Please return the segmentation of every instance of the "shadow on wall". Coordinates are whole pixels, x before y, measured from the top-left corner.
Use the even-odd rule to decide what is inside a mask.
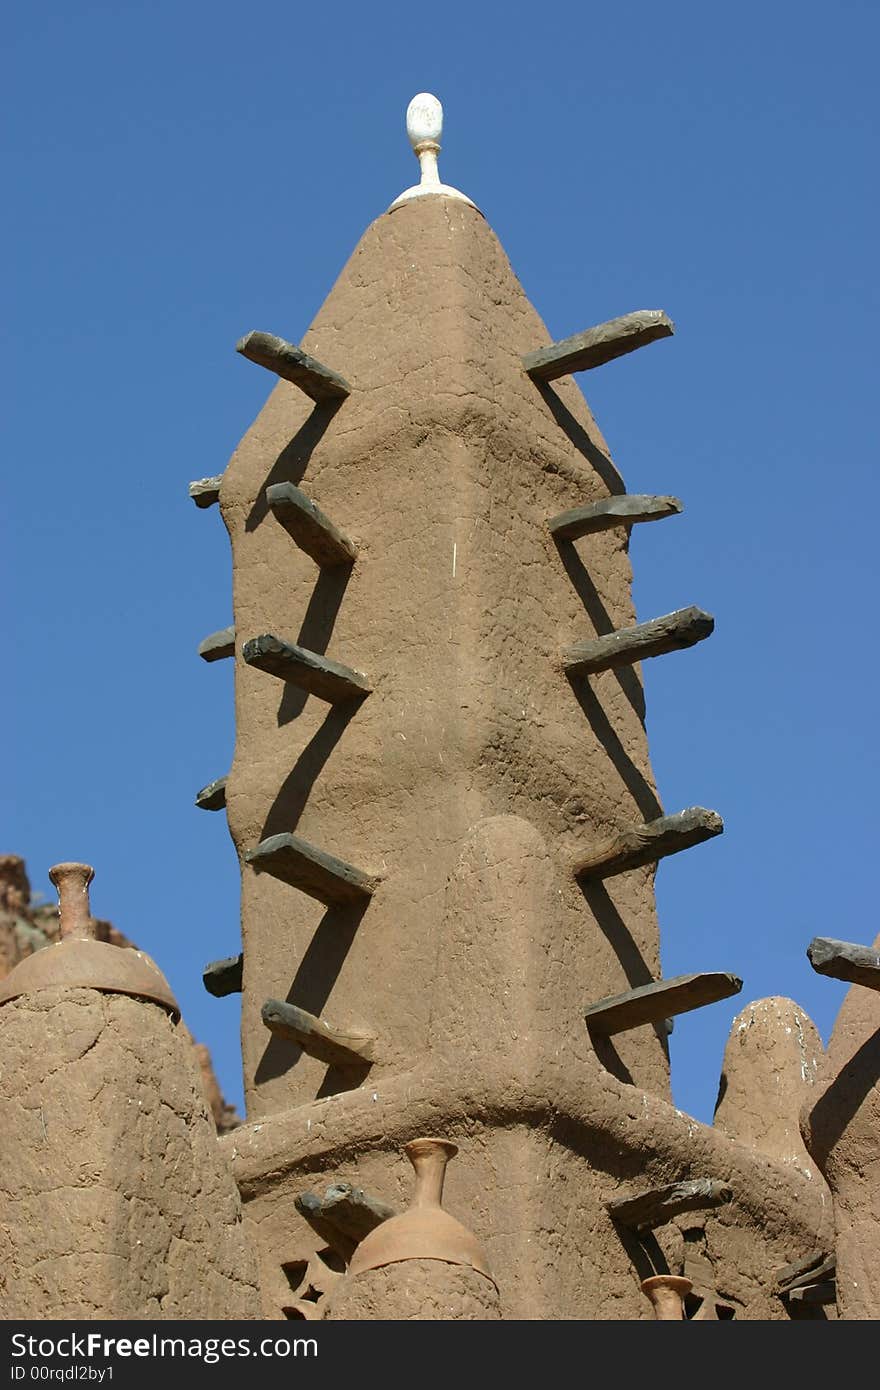
[[[330,906],[322,917],[300,962],[284,1001],[320,1017],[344,963],[369,903]],[[271,1034],[255,1073],[255,1083],[260,1084],[283,1075],[297,1065],[303,1050],[296,1044]],[[362,1084],[372,1065],[368,1062],[343,1068],[330,1067],[315,1098],[357,1088]]]
[[[831,1150],[880,1078],[880,1030],[868,1038],[846,1063],[810,1111],[808,1118],[811,1138],[809,1144],[810,1153],[820,1167],[824,1168]]]
[[[624,495],[626,490],[624,482],[612,461],[593,441],[585,429],[575,418],[552,387],[546,383],[534,381],[534,386],[546,404],[557,425],[598,474],[611,495]]]
[[[603,883],[597,880],[578,881],[578,885],[594,920],[611,947],[623,971],[630,988],[634,989],[654,982],[654,977],[629,929],[617,909]],[[632,1075],[620,1057],[610,1037],[592,1031],[590,1036],[597,1059],[617,1079],[627,1084],[633,1084]],[[659,1023],[650,1025],[663,1048],[668,1061],[668,1026]]]
[[[606,636],[618,629],[611,618],[573,543],[562,538],[555,541],[563,566],[594,627],[597,637]],[[622,666],[613,670],[624,694],[644,728],[646,715],[646,704],[641,681],[633,666]]]
[[[317,404],[309,417],[282,451],[265,479],[248,516],[245,527],[247,532],[253,532],[268,514],[268,504],[266,498],[266,489],[274,483],[287,482],[298,484],[304,475],[312,454],[325,433],[343,401]]]

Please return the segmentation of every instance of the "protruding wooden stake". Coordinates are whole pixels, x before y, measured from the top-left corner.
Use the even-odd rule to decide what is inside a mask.
[[[225,997],[232,994],[242,992],[243,982],[243,952],[235,957],[226,958],[208,963],[203,970],[203,984],[208,993],[216,997]]]
[[[242,650],[242,658],[247,664],[297,686],[311,694],[328,702],[335,703],[362,699],[371,692],[372,687],[363,674],[323,656],[282,640],[271,634],[264,634],[246,642]]]
[[[397,1214],[397,1209],[345,1181],[327,1188],[323,1199],[310,1192],[303,1193],[295,1198],[294,1204],[297,1210],[309,1220],[323,1221],[357,1244],[377,1226]]]
[[[200,509],[205,509],[219,502],[219,493],[222,480],[222,475],[197,480],[190,482],[188,490],[191,498]]]
[[[807,955],[814,970],[822,975],[875,990],[880,990],[880,952],[858,944],[827,938],[815,937],[807,948]]]
[[[373,1060],[373,1046],[376,1034],[337,1027],[292,1004],[270,998],[263,1005],[261,1015],[264,1025],[274,1035],[298,1044],[303,1051],[330,1066],[343,1067],[361,1066]]]
[[[560,341],[525,355],[522,360],[526,371],[534,380],[547,382],[571,373],[594,368],[661,338],[674,334],[674,325],[662,310],[642,310],[628,314],[591,328],[585,332]]]
[[[836,1272],[836,1255],[820,1249],[796,1262],[784,1267],[776,1273],[776,1283],[778,1295],[785,1297],[792,1290],[822,1282],[829,1279],[834,1279]]]
[[[199,645],[198,653],[207,663],[227,658],[234,658],[235,652],[235,626],[231,626],[208,635]]]
[[[635,1231],[657,1228],[671,1221],[674,1217],[687,1211],[716,1207],[731,1202],[733,1195],[732,1187],[718,1179],[703,1177],[679,1182],[640,1193],[632,1197],[615,1198],[606,1204],[606,1209],[613,1220]]]
[[[272,835],[244,855],[245,859],[255,870],[267,872],[329,906],[362,903],[372,895],[380,880],[319,849],[290,833]]]
[[[680,500],[672,496],[630,495],[617,495],[560,513],[549,521],[548,526],[555,539],[573,541],[587,534],[602,531],[618,526],[648,522],[668,517],[683,512],[683,505]]]
[[[834,1304],[837,1300],[837,1285],[835,1279],[824,1281],[825,1282],[800,1285],[790,1290],[785,1297],[791,1303],[797,1303],[827,1305]]]
[[[568,675],[592,674],[632,664],[636,662],[693,646],[711,635],[714,628],[714,617],[696,607],[689,607],[655,619],[572,645],[563,652],[563,666]]]
[[[357,556],[356,547],[326,516],[313,500],[291,482],[272,484],[266,490],[266,498],[269,508],[295,541],[319,566],[327,568],[352,565]]]
[[[235,349],[245,357],[295,385],[316,402],[321,403],[341,401],[350,394],[351,388],[342,377],[305,353],[295,345],[275,335],[253,330],[238,341]]]
[[[654,982],[602,1000],[585,1009],[585,1019],[591,1034],[608,1036],[648,1024],[661,1024],[667,1019],[705,1006],[739,993],[742,988],[742,979],[727,973],[704,973],[675,977]]]
[[[195,800],[195,804],[198,808],[211,811],[218,811],[224,809],[226,805],[226,790],[227,778],[224,776],[208,784],[197,793]]]
[[[691,807],[673,815],[661,817],[653,821],[629,827],[576,861],[574,867],[575,876],[580,879],[605,878],[654,862],[723,833],[723,821],[716,812],[699,807]]]

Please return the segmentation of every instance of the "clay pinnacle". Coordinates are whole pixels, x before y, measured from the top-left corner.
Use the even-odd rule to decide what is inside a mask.
[[[433,94],[422,92],[413,97],[407,109],[406,118],[407,133],[414,151],[419,160],[421,172],[420,182],[404,191],[390,206],[389,212],[417,197],[429,195],[439,195],[475,206],[469,198],[458,190],[440,182],[437,157],[440,151],[443,122],[443,110],[440,101]]]

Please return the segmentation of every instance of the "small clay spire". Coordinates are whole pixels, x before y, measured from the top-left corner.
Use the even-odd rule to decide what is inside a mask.
[[[414,1193],[408,1209],[379,1223],[362,1239],[352,1255],[346,1275],[331,1292],[324,1315],[329,1320],[422,1319],[484,1320],[500,1318],[499,1291],[475,1235],[441,1207],[447,1163],[459,1152],[456,1144],[439,1137],[420,1137],[405,1144],[405,1152],[415,1172]]]
[[[90,911],[89,886],[95,874],[91,865],[66,861],[49,869],[49,876],[59,894],[60,941],[21,960],[0,983],[0,1007],[21,996],[52,988],[90,988],[109,993],[129,994],[158,1004],[179,1019],[180,1010],[168,983],[154,962],[144,953],[132,947],[123,947],[98,939],[97,924]]]
[[[409,188],[396,199],[389,211],[418,196],[437,194],[458,200],[474,206],[471,200],[458,190],[440,182],[437,157],[440,151],[443,122],[443,108],[437,97],[430,93],[422,92],[413,97],[408,106],[406,116],[406,129],[411,144],[420,164],[420,183]]]
[[[93,867],[83,863],[73,862],[63,862],[50,868],[49,877],[58,890],[59,898],[60,930],[61,939],[96,940],[96,924],[91,914],[89,896],[89,885],[95,876]]]

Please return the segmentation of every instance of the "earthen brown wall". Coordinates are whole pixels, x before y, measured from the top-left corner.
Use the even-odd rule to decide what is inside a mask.
[[[338,410],[315,409],[296,387],[280,382],[230,462],[221,488],[221,507],[233,544],[236,644],[269,631],[365,671],[375,691],[349,715],[236,661],[237,744],[226,792],[229,826],[241,855],[271,833],[289,831],[383,878],[365,913],[324,908],[283,883],[243,866],[242,914],[245,951],[243,1043],[249,1114],[255,1118],[365,1079],[340,1076],[263,1032],[259,1007],[271,995],[347,1023],[378,1026],[380,1038],[369,1085],[417,1063],[446,1024],[437,1006],[445,965],[439,953],[446,887],[469,829],[488,816],[518,814],[544,838],[554,878],[554,908],[535,929],[554,966],[559,1046],[567,1047],[579,1006],[660,974],[652,869],[640,870],[583,894],[570,874],[573,855],[619,827],[660,813],[646,749],[638,671],[604,674],[574,692],[560,669],[563,645],[634,621],[625,531],[604,532],[559,555],[545,523],[556,511],[623,488],[581,394],[570,380],[541,390],[524,374],[519,355],[549,339],[482,215],[463,205],[428,197],[381,218],[367,231],[303,343],[306,349],[348,379],[354,391]],[[360,548],[351,577],[318,571],[264,506],[265,486],[286,479],[301,485]],[[667,1092],[665,1044],[650,1028],[622,1037],[607,1059],[620,1075]],[[547,999],[531,994],[520,1026],[528,1031]]]

